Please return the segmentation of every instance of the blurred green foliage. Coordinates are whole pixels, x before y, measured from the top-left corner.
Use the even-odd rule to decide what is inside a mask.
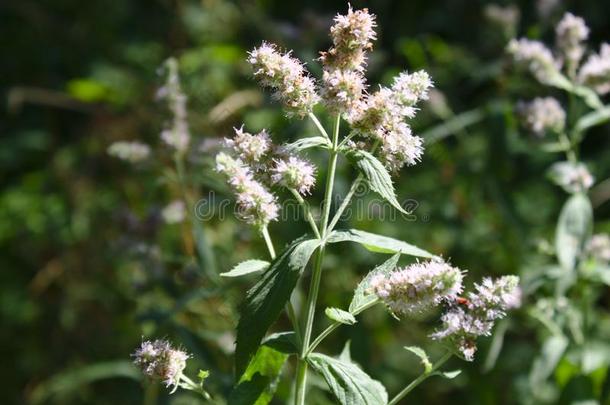
[[[226,397],[232,386],[232,347],[237,305],[254,278],[218,283],[193,261],[194,239],[182,225],[163,225],[159,210],[181,193],[171,181],[171,155],[157,139],[169,115],[154,97],[162,81],[157,70],[168,56],[177,56],[189,101],[190,123],[197,147],[189,156],[190,181],[199,197],[213,191],[220,196],[229,196],[210,160],[218,142],[243,121],[252,131],[267,127],[278,140],[295,139],[314,128],[307,122],[285,120],[268,96],[257,90],[244,61],[246,51],[264,38],[296,51],[315,75],[321,71],[313,59],[330,44],[326,33],[334,14],[347,8],[343,1],[310,1],[306,2],[202,0],[105,1],[23,0],[0,3],[0,40],[5,56],[0,64],[0,93],[5,102],[0,112],[0,312],[3,403],[99,404],[116,403],[196,403],[188,393],[169,396],[155,387],[141,382],[124,361],[144,336],[169,337],[195,355],[189,367],[213,370],[207,383],[213,393]],[[485,1],[352,1],[354,7],[368,6],[377,16],[382,30],[370,62],[369,81],[385,83],[399,70],[427,68],[440,91],[418,117],[413,128],[430,140],[423,163],[405,170],[397,187],[399,198],[418,201],[415,222],[367,220],[353,226],[401,239],[442,255],[477,278],[482,275],[516,274],[544,263],[537,251],[541,240],[551,240],[565,194],[546,180],[545,171],[558,156],[539,152],[521,132],[511,111],[515,100],[549,92],[507,69],[503,51],[510,34],[485,18]],[[465,371],[452,382],[424,384],[409,397],[415,403],[503,404],[526,403],[519,382],[528,375],[532,359],[541,349],[535,338],[537,323],[524,311],[511,317],[494,369],[484,369],[491,341],[483,341],[477,362],[457,365]],[[341,343],[350,338],[354,358],[394,393],[417,374],[418,359],[401,349],[406,345],[420,345],[435,353],[425,336],[433,325],[398,323],[377,308],[363,315],[357,325],[342,328],[324,344],[329,353],[339,353]],[[610,38],[610,3],[588,0],[558,5],[545,15],[531,2],[515,2],[522,14],[518,31],[548,39],[559,16],[567,9],[587,19],[595,45]],[[352,246],[348,253],[331,248],[320,300],[326,306],[344,307],[361,276],[383,258]],[[233,218],[214,218],[204,224],[220,272],[247,258],[264,259],[264,246],[255,233]],[[564,358],[552,377],[561,387],[569,386],[562,403],[573,403],[568,395],[594,389],[600,394],[610,392],[607,362],[591,368],[593,377],[575,375],[575,366]],[[607,125],[595,129],[583,145],[583,155],[600,183],[610,177],[610,132]],[[107,156],[106,149],[113,141],[138,139],[153,146],[155,153],[152,160],[131,166]],[[610,232],[608,182],[592,191],[597,232]],[[277,247],[306,232],[305,224],[271,225]],[[331,403],[322,389],[312,393],[312,404]],[[608,288],[596,300],[602,311],[609,311]],[[282,383],[277,392],[278,402],[287,397],[291,386]],[[343,192],[350,186],[341,179],[336,186]],[[349,166],[341,163],[339,171],[347,174]],[[605,326],[605,340],[610,339],[610,326]],[[320,315],[317,328],[328,322]]]

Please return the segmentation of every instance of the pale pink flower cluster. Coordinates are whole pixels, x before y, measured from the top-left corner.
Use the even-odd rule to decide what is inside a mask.
[[[561,55],[567,66],[568,72],[573,75],[584,54],[585,50],[584,41],[586,41],[589,35],[589,29],[583,19],[568,12],[563,17],[557,25],[555,30],[557,47]]]
[[[158,99],[166,99],[170,110],[173,116],[170,126],[162,131],[161,138],[166,144],[180,153],[186,152],[190,142],[190,134],[188,126],[186,105],[187,99],[181,88],[177,61],[170,58],[167,62],[167,70],[168,68],[167,80],[164,87],[160,88],[157,94]]]
[[[555,98],[549,97],[544,98],[536,98],[529,102],[521,102],[517,105],[517,109],[524,127],[536,135],[540,137],[544,136],[546,132],[551,131],[559,133],[565,129],[566,113],[560,104]]]
[[[586,44],[590,31],[583,19],[570,13],[566,13],[555,28],[557,50],[555,52],[558,58],[554,57],[552,52],[540,42],[526,39],[512,40],[507,47],[508,53],[512,55],[515,62],[528,68],[533,75],[543,84],[550,84],[557,79],[563,65],[568,76],[582,85],[588,86],[599,94],[606,94],[610,92],[610,44],[606,43],[602,44],[599,53],[589,55],[585,62],[581,64],[586,48]]]
[[[279,206],[276,198],[262,183],[255,179],[252,170],[241,159],[232,157],[224,152],[220,152],[216,157],[216,170],[228,176],[230,184],[236,193],[239,212],[239,216],[247,222],[260,228],[264,228],[272,221],[276,220],[279,214]]]
[[[486,277],[481,284],[475,284],[475,292],[470,292],[467,299],[462,299],[462,303],[456,303],[440,318],[444,326],[430,336],[434,339],[447,341],[465,360],[472,361],[476,350],[476,339],[480,336],[489,336],[496,320],[506,317],[506,311],[521,306],[521,291],[519,287],[519,278],[515,276],[505,276],[495,280]]]
[[[186,366],[186,362],[190,356],[185,352],[181,350],[173,348],[169,342],[165,340],[157,340],[153,341],[144,341],[141,345],[132,355],[134,359],[134,364],[148,377],[152,379],[164,382],[167,387],[174,386],[174,391],[178,386],[184,370]]]
[[[299,60],[293,57],[289,53],[281,53],[275,45],[263,42],[261,46],[252,50],[249,54],[248,62],[253,66],[255,76],[263,86],[269,87],[275,91],[274,96],[283,103],[288,115],[302,117],[310,113],[319,100],[314,81]]]
[[[514,39],[510,41],[507,47],[508,53],[512,55],[516,63],[528,69],[535,78],[542,83],[547,84],[559,73],[560,65],[558,61],[556,61],[551,52],[542,42],[523,38],[518,40]]]
[[[294,189],[302,195],[310,193],[311,189],[315,184],[315,167],[307,161],[294,156],[290,156],[284,159],[279,159],[275,160],[275,164],[272,168],[272,172],[271,179],[274,184],[278,184],[290,189]]]
[[[462,271],[441,260],[431,260],[427,262],[412,264],[402,269],[398,269],[388,274],[377,274],[371,279],[370,286],[371,291],[379,297],[389,308],[393,313],[409,315],[424,312],[433,308],[444,302],[454,301],[461,292],[463,276]]]
[[[267,156],[273,151],[274,146],[268,132],[264,129],[255,135],[244,131],[243,126],[239,128],[234,128],[235,136],[231,139],[225,139],[225,144],[234,151],[238,157],[249,164],[256,171],[263,170],[266,166]]]
[[[550,170],[550,176],[553,181],[567,192],[572,193],[580,192],[588,190],[594,183],[594,178],[584,163],[574,163],[565,161],[567,162],[558,162],[553,165]]]
[[[148,145],[135,141],[118,141],[110,145],[107,150],[108,154],[117,158],[133,163],[141,162],[150,156],[151,150]]]
[[[578,78],[579,82],[592,88],[598,93],[603,95],[610,92],[610,44],[606,43],[601,45],[599,54],[591,54],[582,66],[578,74]]]
[[[367,87],[364,73],[366,62],[366,52],[372,48],[372,41],[376,39],[375,26],[375,16],[368,13],[367,9],[353,11],[350,5],[347,15],[337,15],[330,30],[333,46],[326,52],[322,52],[321,59],[324,69],[322,81],[322,97],[329,110],[334,113],[348,114],[359,108],[362,97]]]
[[[599,261],[607,264],[610,263],[610,235],[606,234],[596,234],[591,237],[587,244],[586,249],[590,256],[594,258]]]
[[[413,135],[409,126],[405,123],[405,119],[414,117],[416,110],[415,106],[418,101],[427,99],[429,90],[433,85],[428,74],[422,70],[411,74],[403,73],[395,77],[391,88],[381,86],[379,90],[365,98],[361,111],[357,111],[349,118],[355,131],[362,136],[378,140],[381,145],[380,154],[387,167],[393,171],[397,171],[405,165],[414,165],[420,160],[423,153],[423,141],[420,137]]]

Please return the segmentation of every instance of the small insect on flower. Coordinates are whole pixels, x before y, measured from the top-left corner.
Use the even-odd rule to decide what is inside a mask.
[[[370,284],[371,291],[379,297],[389,308],[393,313],[408,315],[424,312],[444,302],[450,302],[455,300],[462,290],[463,271],[439,259],[419,263],[415,263],[386,275],[380,274],[373,277]]]
[[[441,317],[443,327],[432,334],[432,338],[438,340],[446,340],[465,360],[472,361],[476,350],[476,338],[480,336],[489,336],[495,321],[504,317],[507,310],[519,307],[521,303],[521,291],[518,284],[520,279],[515,276],[505,276],[495,280],[486,277],[481,284],[475,284],[475,292],[470,292],[466,298],[460,297]]]
[[[163,382],[168,387],[173,386],[173,393],[177,388],[186,366],[186,362],[190,356],[186,352],[172,347],[168,341],[164,340],[155,340],[153,341],[144,341],[141,345],[132,355],[134,363],[141,370],[143,374],[150,378],[150,379]]]

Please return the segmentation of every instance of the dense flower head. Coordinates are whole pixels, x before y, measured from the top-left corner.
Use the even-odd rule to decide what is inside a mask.
[[[542,137],[548,131],[552,131],[557,133],[561,132],[565,128],[566,114],[560,103],[555,98],[549,97],[537,98],[529,102],[521,102],[517,105],[517,109],[524,127],[536,135]]]
[[[249,54],[248,61],[254,69],[254,75],[262,85],[275,90],[274,96],[283,103],[288,115],[302,117],[308,114],[319,100],[314,81],[306,71],[302,63],[288,53],[281,53],[275,45],[263,42],[261,46],[252,50]]]
[[[276,220],[278,216],[279,208],[277,201],[274,195],[270,193],[262,183],[254,179],[254,175],[248,166],[244,162],[239,159],[234,158],[225,153],[221,152],[216,157],[217,171],[225,174],[229,179],[229,183],[236,193],[237,197],[238,212],[240,217],[250,224],[255,225],[261,228],[266,226],[272,221]]]
[[[271,139],[268,133],[265,129],[256,134],[252,134],[244,131],[243,126],[240,128],[234,128],[235,136],[231,139],[226,139],[225,142],[228,147],[232,148],[239,158],[250,163],[257,163],[271,151],[273,147]]]
[[[337,113],[350,114],[359,109],[361,105],[363,95],[366,89],[366,82],[363,74],[356,70],[325,69],[323,73],[321,94],[327,107],[331,113]]]
[[[592,54],[581,67],[578,74],[578,79],[580,83],[591,87],[598,93],[603,95],[610,92],[610,44],[606,43],[601,45],[599,54]]]
[[[421,100],[427,100],[429,90],[433,87],[433,83],[428,73],[422,70],[411,73],[403,72],[394,78],[392,89],[398,104],[404,107],[412,107]]]
[[[372,49],[372,41],[376,39],[375,26],[376,28],[375,16],[369,13],[367,9],[358,10],[354,11],[350,6],[346,15],[337,14],[334,20],[334,24],[330,30],[333,46],[329,51],[322,54],[322,60],[325,66],[341,69],[363,71],[366,59],[365,51]]]
[[[190,142],[190,134],[187,119],[187,107],[186,109],[187,97],[183,92],[180,83],[177,60],[169,59],[166,64],[168,71],[167,80],[164,87],[160,88],[157,94],[159,99],[166,99],[170,110],[173,116],[170,127],[162,131],[161,137],[164,142],[178,152],[183,153],[187,150]]]
[[[441,260],[437,259],[426,262],[412,264],[402,269],[398,269],[388,274],[378,274],[371,279],[370,288],[389,308],[394,313],[408,315],[423,312],[432,308],[445,301],[455,300],[462,290],[462,282],[463,276],[462,271]]]
[[[550,176],[553,181],[567,192],[570,193],[574,193],[588,190],[594,184],[594,178],[584,163],[574,163],[565,161],[567,162],[558,162],[553,165],[550,170]]]
[[[168,387],[171,386],[177,387],[189,356],[186,352],[172,347],[168,341],[164,340],[156,340],[154,341],[144,341],[141,345],[132,355],[134,359],[134,364],[147,376],[152,379],[164,382]]]
[[[556,27],[556,38],[557,46],[568,67],[569,73],[574,74],[579,63],[584,53],[585,49],[583,42],[589,37],[589,29],[583,19],[568,12],[565,14]]]
[[[115,142],[108,147],[108,154],[118,158],[132,163],[136,163],[144,160],[150,156],[151,149],[148,145],[135,141],[127,142],[129,141],[118,141],[120,142]]]
[[[606,264],[610,263],[610,235],[606,234],[596,234],[591,237],[586,246],[586,250],[590,256],[599,261]]]
[[[433,84],[428,74],[423,71],[409,73],[403,72],[395,78],[391,88],[381,86],[379,90],[367,96],[363,102],[361,108],[346,117],[351,124],[354,131],[362,136],[378,140],[380,144],[380,156],[385,165],[392,171],[396,172],[405,165],[414,165],[420,160],[423,153],[423,141],[420,137],[413,135],[410,128],[404,121],[415,116],[417,101],[428,99],[428,93]]]
[[[518,284],[520,279],[515,276],[505,276],[495,280],[486,277],[481,284],[475,284],[475,291],[468,294],[468,298],[463,300],[464,304],[455,304],[440,318],[444,326],[430,336],[434,339],[448,341],[465,360],[472,361],[476,350],[476,338],[480,336],[489,336],[495,321],[504,317],[507,310],[519,307],[521,303],[521,291]]]
[[[522,39],[518,40],[514,39],[509,42],[507,49],[508,53],[511,54],[516,63],[525,67],[533,74],[536,79],[542,83],[547,83],[559,72],[559,64],[554,58],[551,52],[543,43],[534,40]]]
[[[301,195],[308,194],[315,183],[315,169],[313,165],[307,161],[290,155],[287,159],[277,159],[273,168],[271,178],[273,183],[281,185],[288,188],[297,190]]]

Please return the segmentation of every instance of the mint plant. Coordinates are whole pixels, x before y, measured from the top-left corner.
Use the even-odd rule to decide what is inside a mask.
[[[368,87],[365,76],[367,56],[376,37],[376,19],[367,9],[355,10],[349,7],[347,15],[337,15],[330,31],[333,47],[321,53],[322,79],[316,81],[294,55],[266,42],[249,52],[247,59],[257,80],[282,105],[288,119],[310,119],[320,134],[288,143],[276,144],[268,130],[252,133],[242,125],[225,144],[226,148],[216,156],[216,168],[227,180],[236,197],[239,218],[256,229],[267,245],[269,260],[249,260],[220,275],[227,278],[260,272],[260,278],[248,291],[240,308],[240,317],[236,332],[235,363],[236,384],[228,399],[229,404],[267,404],[272,398],[284,364],[292,357],[296,360],[294,379],[294,405],[308,404],[308,377],[313,371],[323,378],[340,404],[397,404],[424,380],[432,376],[455,377],[458,372],[441,372],[440,368],[453,354],[469,362],[475,358],[477,337],[490,335],[495,321],[505,316],[507,311],[520,305],[520,290],[516,276],[485,279],[468,292],[464,292],[464,272],[441,257],[406,242],[356,229],[338,229],[337,225],[359,188],[364,185],[401,213],[409,213],[399,202],[392,180],[403,168],[417,164],[423,157],[423,139],[413,133],[407,121],[416,115],[419,101],[426,100],[434,83],[425,71],[399,73],[389,86]],[[405,348],[420,358],[424,368],[422,374],[394,396],[389,396],[385,388],[351,359],[348,345],[339,356],[331,356],[318,351],[322,342],[340,326],[356,324],[358,315],[377,304],[384,304],[394,317],[412,319],[443,311],[437,328],[429,334],[447,349],[445,354],[433,362],[422,348],[410,346]],[[343,308],[327,307],[324,312],[332,324],[320,332],[314,331],[314,321],[319,314],[318,295],[322,286],[325,254],[339,242],[354,242],[373,252],[392,255],[368,274],[355,288],[351,302]],[[299,204],[311,232],[294,240],[277,252],[270,227],[281,218],[282,202],[277,195],[286,190]],[[307,200],[319,179],[316,168],[304,155],[313,148],[327,153],[323,202],[318,219]],[[176,150],[178,172],[187,130],[180,124],[184,110],[181,98],[169,99],[176,118],[170,131],[162,138]],[[331,201],[335,190],[335,177],[340,157],[354,166],[358,172],[340,205],[333,213]],[[291,297],[309,267],[311,272],[306,301],[302,307],[295,305]],[[293,330],[267,334],[282,313],[286,313]],[[333,120],[332,128],[327,128],[314,111],[323,108]],[[417,258],[406,266],[398,266],[405,256]],[[192,389],[188,384],[178,384],[171,378],[172,384]]]
[[[536,300],[527,312],[542,325],[538,335],[542,349],[533,362],[525,388],[527,403],[556,403],[567,381],[580,375],[592,380],[599,397],[602,383],[594,375],[610,364],[608,330],[604,325],[609,319],[606,312],[598,307],[597,300],[610,283],[610,236],[606,233],[592,234],[595,227],[594,212],[589,193],[595,181],[581,152],[581,146],[590,129],[610,120],[610,105],[605,105],[601,97],[610,93],[610,44],[602,44],[599,53],[591,52],[586,58],[589,29],[582,18],[566,13],[555,28],[555,48],[551,50],[541,42],[527,39],[512,40],[506,49],[517,64],[526,68],[549,91],[562,90],[562,99],[546,96],[518,104],[516,110],[525,129],[534,135],[537,145],[544,152],[564,155],[564,160],[554,163],[549,169],[548,177],[570,195],[559,213],[553,241],[541,243],[542,259],[524,272],[524,290]],[[559,367],[569,371],[562,384],[557,383],[551,378]],[[594,400],[595,393],[588,393],[587,400]]]

